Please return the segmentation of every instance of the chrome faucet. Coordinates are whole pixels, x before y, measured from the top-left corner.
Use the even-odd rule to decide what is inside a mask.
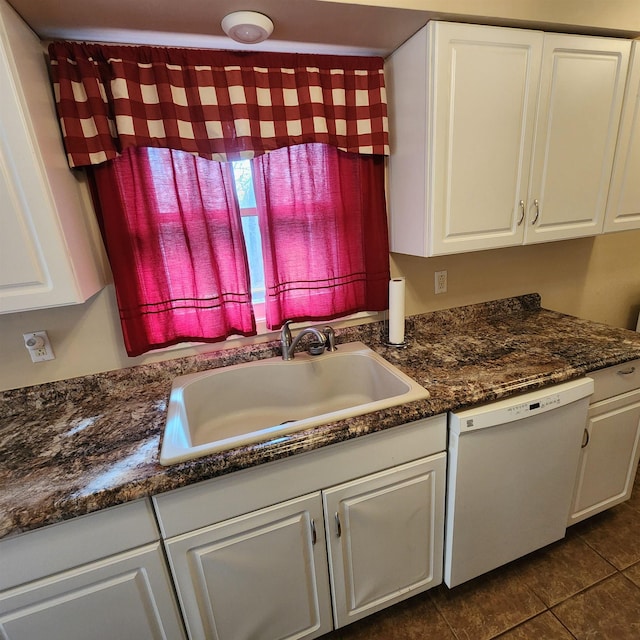
[[[282,359],[286,361],[290,360],[294,358],[294,351],[301,338],[307,335],[312,335],[317,339],[309,347],[308,352],[312,355],[318,355],[324,352],[327,341],[327,335],[314,327],[309,327],[302,329],[292,340],[292,335],[289,326],[292,321],[287,321],[283,324],[280,335],[282,354]],[[333,344],[334,349],[335,351],[335,344]]]

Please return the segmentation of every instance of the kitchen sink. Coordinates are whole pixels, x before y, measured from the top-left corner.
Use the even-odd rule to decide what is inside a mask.
[[[160,458],[161,465],[169,465],[253,443],[269,441],[297,431],[429,397],[429,392],[361,342],[340,344],[337,351],[315,356],[297,352],[293,360],[285,361],[278,357],[176,377],[172,386]]]

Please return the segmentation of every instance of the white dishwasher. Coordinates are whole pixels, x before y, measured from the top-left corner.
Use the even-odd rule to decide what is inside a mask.
[[[453,587],[564,537],[577,470],[583,433],[586,426],[589,397],[593,392],[593,379],[583,378],[449,415],[448,469],[444,580],[449,587]]]

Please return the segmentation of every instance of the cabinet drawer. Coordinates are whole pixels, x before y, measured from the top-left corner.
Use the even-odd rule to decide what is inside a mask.
[[[145,498],[29,532],[0,540],[0,590],[9,588],[109,556],[158,540],[159,536],[150,502]]]
[[[593,395],[590,400],[591,404],[636,389],[640,389],[640,359],[636,359],[622,364],[589,373],[589,377],[593,378],[595,385],[595,390]]]

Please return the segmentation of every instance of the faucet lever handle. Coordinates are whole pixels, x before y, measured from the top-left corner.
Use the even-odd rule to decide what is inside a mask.
[[[326,338],[326,350],[329,352],[333,352],[337,350],[337,347],[335,343],[335,334],[334,329],[330,326],[324,326],[323,332]]]
[[[281,335],[281,341],[283,345],[290,346],[292,340],[292,336],[291,331],[289,326],[292,322],[292,320],[286,320],[283,324],[281,328],[280,337]]]

